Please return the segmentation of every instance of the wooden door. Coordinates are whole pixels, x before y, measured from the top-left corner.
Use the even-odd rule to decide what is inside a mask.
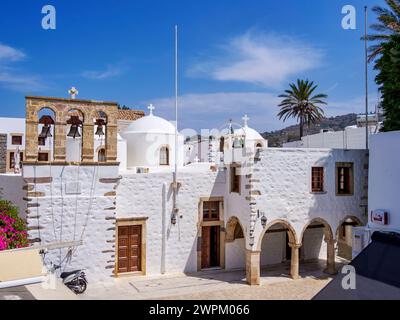
[[[134,225],[130,226],[118,226],[118,273],[130,272],[141,271],[141,225]]]
[[[204,268],[209,268],[210,266],[210,233],[211,227],[207,226],[206,227],[202,227],[202,231],[201,242],[202,242],[201,249],[201,267]]]
[[[201,243],[202,241],[201,250],[201,268],[205,268],[216,267],[220,266],[220,226],[206,226],[202,228],[202,232]]]

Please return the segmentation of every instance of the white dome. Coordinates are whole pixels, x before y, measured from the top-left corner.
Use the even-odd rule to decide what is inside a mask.
[[[264,138],[260,135],[261,134],[254,129],[253,129],[247,126],[245,126],[245,127],[237,129],[234,130],[234,133],[238,135],[245,135],[247,141],[248,140],[264,140]]]
[[[132,133],[148,133],[171,134],[175,134],[175,126],[170,122],[160,117],[150,114],[150,115],[140,118],[134,121],[123,131],[122,136]]]

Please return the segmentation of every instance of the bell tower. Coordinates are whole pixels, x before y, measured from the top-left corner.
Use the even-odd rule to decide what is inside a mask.
[[[60,163],[67,162],[66,156],[67,148],[67,136],[74,139],[81,138],[81,157],[75,162],[81,162],[88,163],[95,162],[94,136],[103,134],[105,139],[105,162],[110,164],[117,161],[117,122],[118,104],[114,102],[108,102],[76,99],[77,90],[74,88],[70,99],[46,97],[36,97],[30,96],[26,97],[26,163],[34,163],[42,160],[37,158],[39,149],[38,143],[39,139],[45,140],[49,138],[53,138],[53,142],[51,146],[52,152],[47,162],[55,162]],[[39,118],[38,113],[44,109],[50,109],[55,117],[47,116]]]

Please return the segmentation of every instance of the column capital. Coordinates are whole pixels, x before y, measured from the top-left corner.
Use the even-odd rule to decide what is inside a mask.
[[[293,249],[298,249],[303,245],[300,243],[294,243],[290,242],[288,243],[289,247],[291,247]]]
[[[324,241],[325,242],[328,244],[334,244],[338,241],[336,239],[332,238],[325,238]]]
[[[257,254],[261,253],[261,250],[254,250],[246,249],[246,253],[252,254],[256,254],[259,253]]]

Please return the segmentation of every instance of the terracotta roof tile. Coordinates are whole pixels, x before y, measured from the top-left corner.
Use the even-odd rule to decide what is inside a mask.
[[[118,120],[126,120],[131,121],[136,120],[144,116],[144,111],[136,110],[126,110],[118,109]]]

